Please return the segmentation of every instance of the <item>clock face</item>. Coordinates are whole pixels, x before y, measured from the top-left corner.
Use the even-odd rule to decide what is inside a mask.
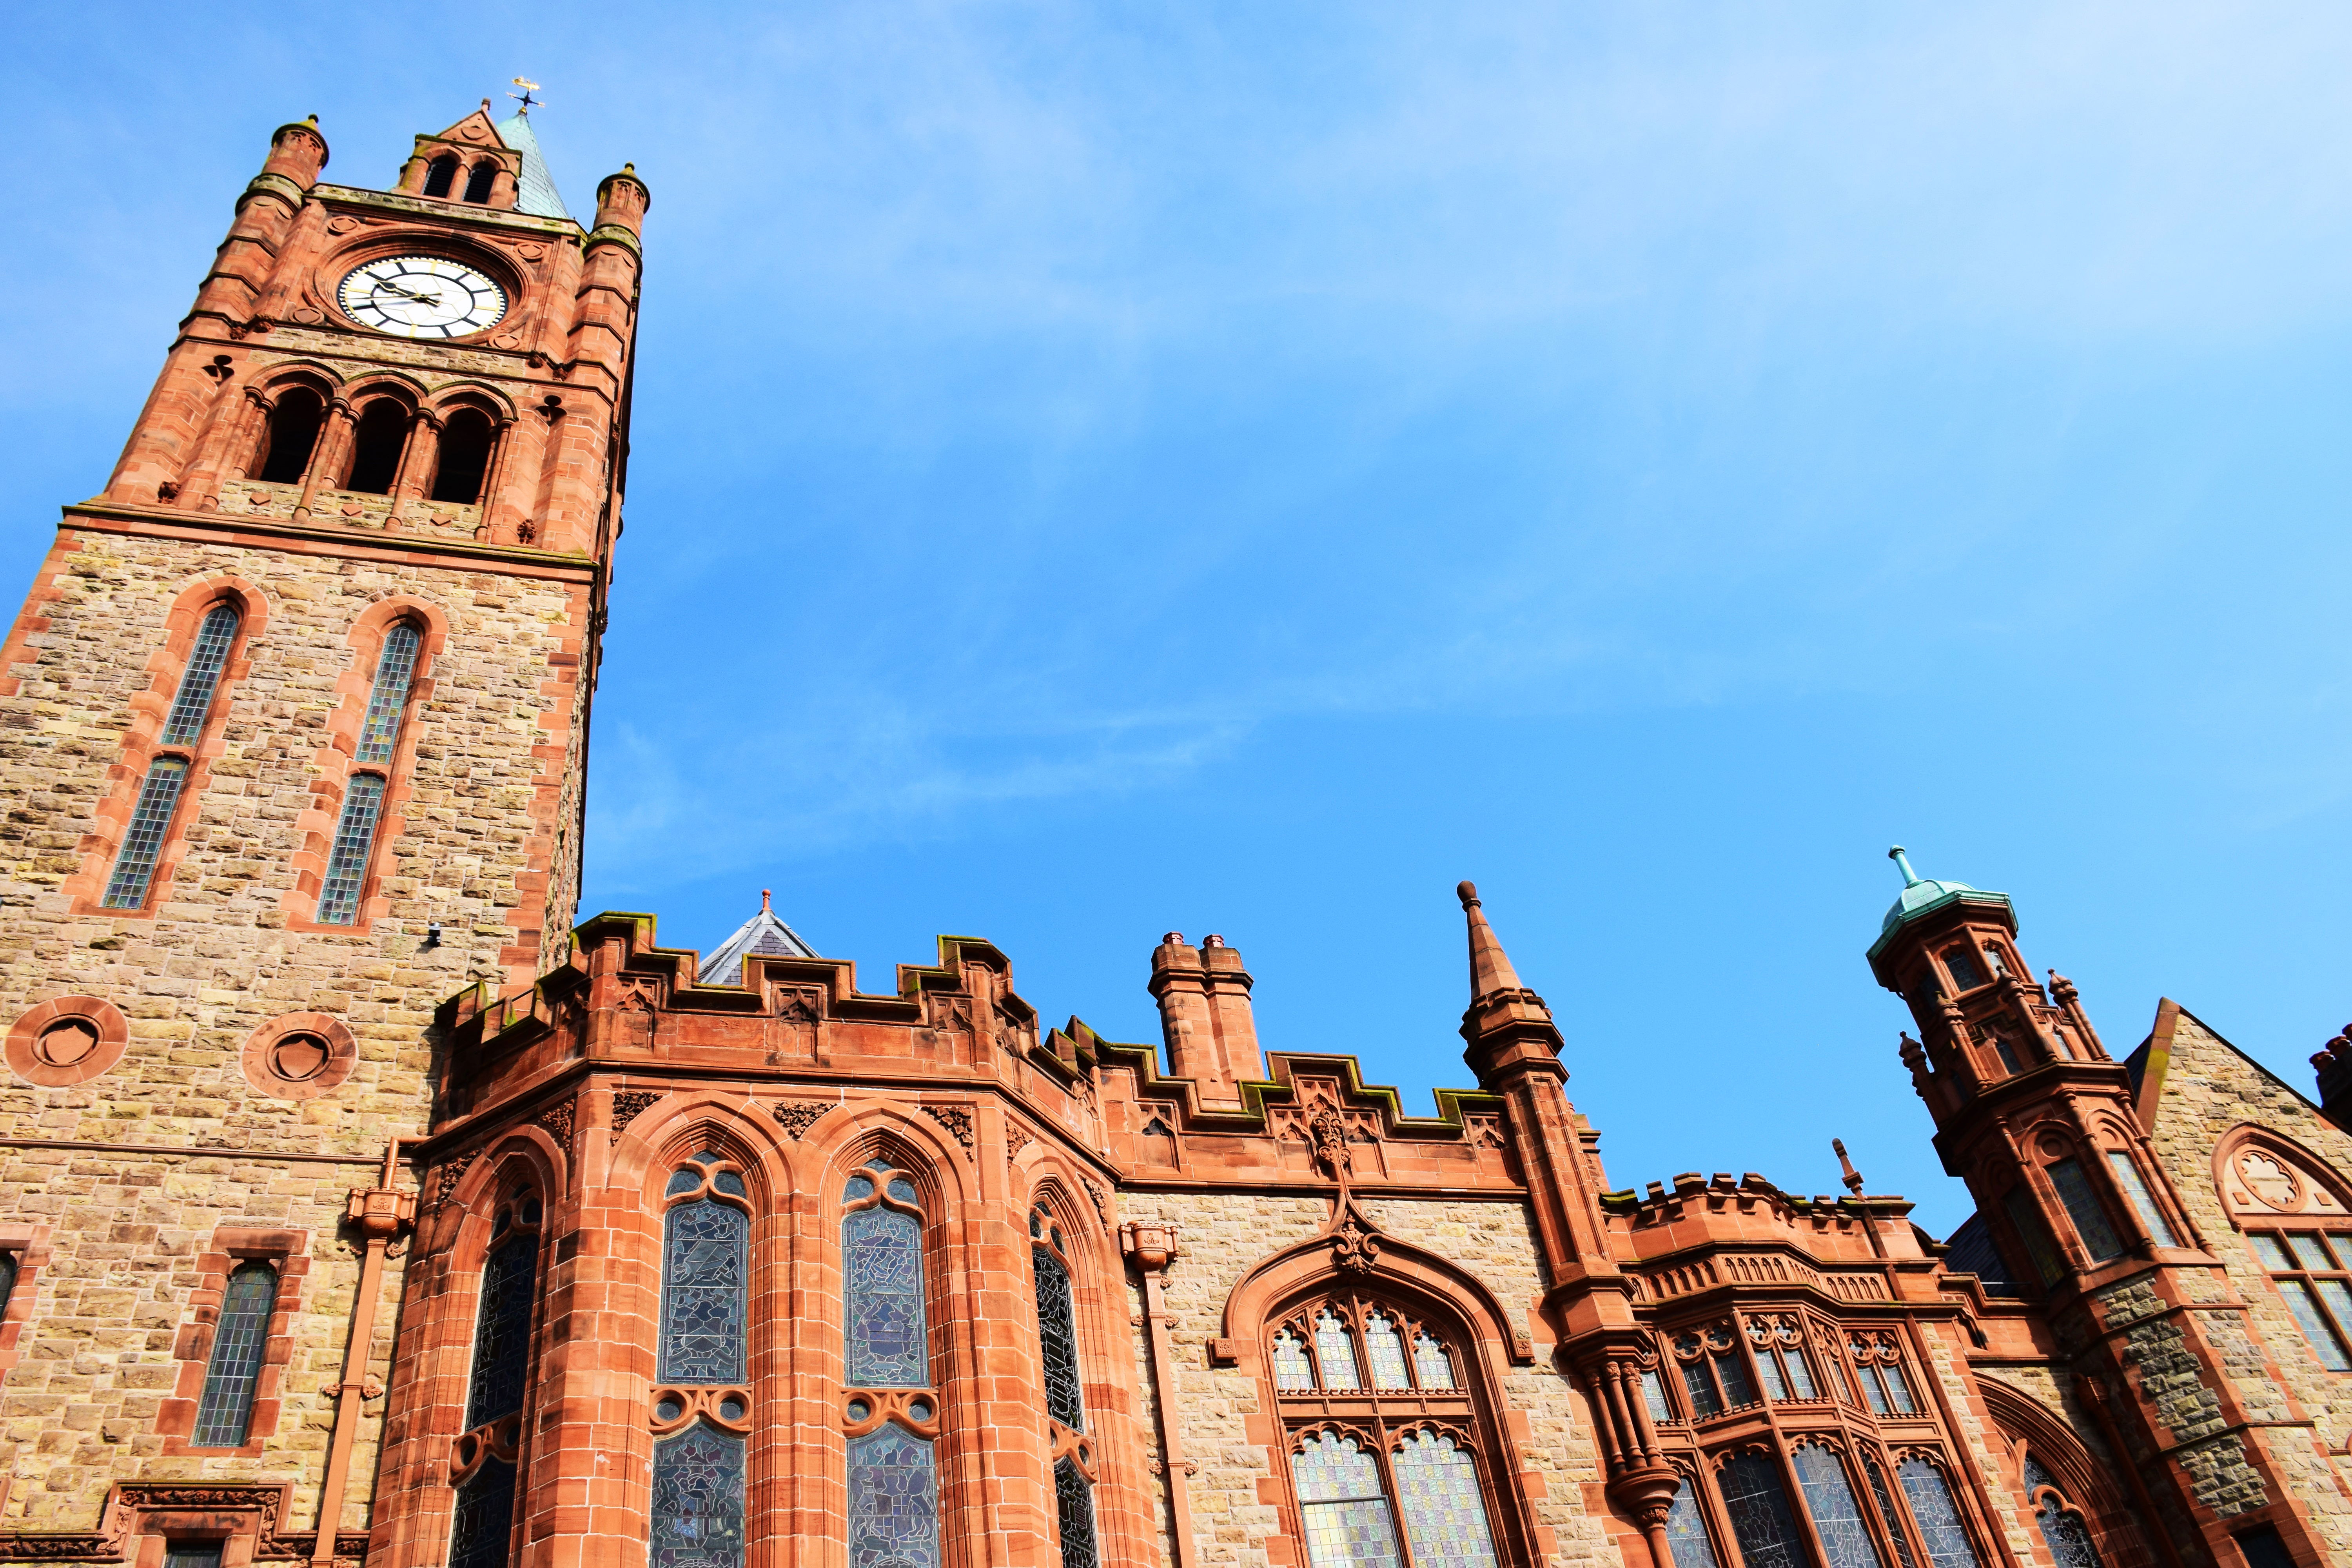
[[[487,329],[501,320],[508,307],[504,290],[480,270],[446,258],[410,254],[373,260],[348,273],[338,288],[338,305],[354,321],[393,334],[418,340],[463,337]]]

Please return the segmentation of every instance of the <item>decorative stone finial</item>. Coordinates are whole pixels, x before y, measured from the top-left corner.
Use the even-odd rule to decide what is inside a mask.
[[[1480,900],[1474,882],[1465,879],[1457,885],[1457,895],[1465,909],[1479,906]]]
[[[763,912],[771,911],[771,889],[763,889],[761,893]]]
[[[1924,880],[1916,872],[1908,860],[1905,847],[1899,845],[1889,848],[1888,857],[1895,861],[1904,877],[1906,887],[1915,886]]]
[[[1832,1138],[1832,1148],[1840,1162],[1843,1173],[1842,1182],[1848,1191],[1857,1196],[1861,1194],[1864,1180],[1853,1164],[1842,1139]]]

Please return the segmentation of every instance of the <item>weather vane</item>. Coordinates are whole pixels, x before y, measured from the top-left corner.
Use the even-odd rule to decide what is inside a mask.
[[[514,85],[522,89],[521,92],[509,92],[507,96],[518,100],[520,106],[520,112],[527,114],[530,108],[543,104],[543,100],[537,100],[531,95],[540,88],[541,84],[518,77],[511,79]]]

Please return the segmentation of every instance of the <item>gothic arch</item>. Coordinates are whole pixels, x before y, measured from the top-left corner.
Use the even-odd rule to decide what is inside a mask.
[[[2032,1395],[1980,1372],[1975,1382],[2002,1438],[2000,1474],[1987,1479],[2004,1516],[2031,1521],[2033,1510],[2026,1498],[2021,1467],[2028,1451],[2045,1468],[2084,1514],[2105,1568],[2145,1568],[2148,1561],[2141,1525],[2113,1482],[2105,1465],[2090,1452],[2064,1418]]]
[[[713,1145],[743,1169],[755,1221],[753,1241],[759,1247],[765,1222],[781,1216],[785,1197],[794,1190],[791,1173],[779,1148],[774,1126],[751,1097],[707,1091],[666,1096],[630,1123],[615,1141],[604,1184],[610,1189],[640,1192],[647,1215],[658,1219],[663,1188],[674,1165]]]
[[[1493,1291],[1475,1275],[1438,1255],[1388,1236],[1381,1236],[1376,1260],[1360,1278],[1369,1286],[1400,1291],[1460,1321],[1486,1370],[1533,1363],[1532,1342]],[[1257,1371],[1259,1327],[1293,1299],[1341,1277],[1335,1260],[1335,1237],[1326,1233],[1295,1244],[1263,1259],[1244,1274],[1228,1295],[1213,1358],[1223,1364],[1238,1364]]]
[[[510,395],[489,384],[474,380],[462,380],[443,384],[422,395],[423,405],[443,417],[459,408],[471,407],[490,416],[495,420],[510,420],[517,417],[518,412]]]
[[[2270,1128],[2242,1122],[2227,1132],[2217,1143],[2211,1167],[2215,1189],[2226,1213],[2241,1231],[2246,1220],[2264,1221],[2296,1216],[2341,1220],[2352,1215],[2352,1185],[2325,1159],[2297,1141]]]

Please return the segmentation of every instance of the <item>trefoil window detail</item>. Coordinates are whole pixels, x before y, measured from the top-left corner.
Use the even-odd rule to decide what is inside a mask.
[[[1905,1373],[1900,1349],[1893,1334],[1855,1332],[1848,1342],[1857,1377],[1869,1407],[1878,1416],[1917,1415],[1917,1406]]]
[[[2036,1522],[2058,1568],[2103,1568],[2084,1514],[2068,1499],[2048,1470],[2029,1452],[2023,1462],[2022,1472],[2028,1497],[2036,1510]]]
[[[719,1152],[707,1150],[676,1171],[667,1184],[657,1381],[664,1385],[734,1385],[744,1382],[746,1326],[748,1321],[749,1215],[742,1179]]]
[[[238,1447],[246,1442],[270,1321],[275,1310],[278,1275],[268,1263],[254,1261],[240,1265],[228,1278],[218,1318],[191,1443],[195,1447]]]
[[[1704,1419],[1759,1403],[1730,1321],[1726,1320],[1676,1335],[1671,1344],[1696,1418]]]
[[[1746,1320],[1747,1331],[1759,1375],[1773,1403],[1816,1401],[1822,1397],[1816,1388],[1810,1362],[1805,1350],[1801,1320],[1791,1313],[1770,1317],[1752,1317]]]

